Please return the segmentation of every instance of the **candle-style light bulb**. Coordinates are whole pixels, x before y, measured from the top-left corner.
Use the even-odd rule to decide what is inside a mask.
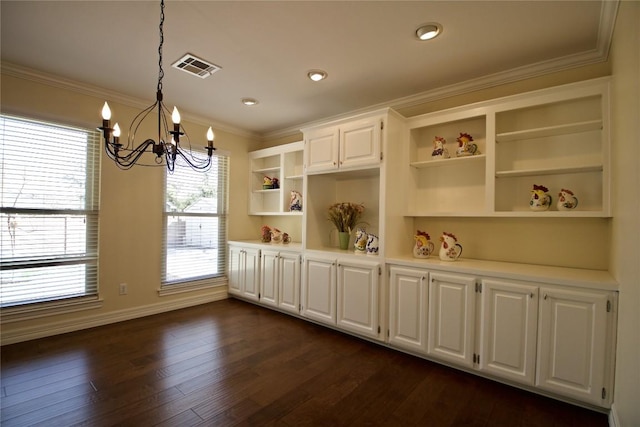
[[[172,114],[172,120],[174,124],[179,124],[181,120],[180,114],[179,113],[176,106],[175,108],[175,105]]]
[[[214,142],[213,141],[215,137],[214,133],[211,126],[210,128],[209,126],[206,137],[207,137],[207,141],[212,142]]]
[[[114,147],[116,151],[120,148],[119,139],[121,132],[120,128],[118,124],[118,123],[116,123],[113,128],[113,144],[116,146]]]
[[[110,120],[111,116],[111,111],[109,107],[107,102],[105,102],[103,107],[102,110],[102,116],[103,120]]]

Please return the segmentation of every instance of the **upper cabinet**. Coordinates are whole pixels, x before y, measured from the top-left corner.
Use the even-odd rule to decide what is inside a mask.
[[[425,116],[413,120],[409,133],[409,147],[408,208],[409,215],[456,215],[472,215],[479,212],[486,212],[488,206],[487,185],[487,114],[464,109],[446,114]],[[463,133],[472,136],[471,143],[475,149],[458,155],[458,143],[456,139]]]
[[[409,138],[406,159],[409,169],[406,214],[410,216],[501,216],[610,217],[609,190],[610,183],[609,156],[609,86],[607,77],[508,97],[415,117],[408,120]],[[548,189],[548,209],[532,209],[530,205],[534,186]],[[464,152],[460,138],[463,133],[472,136],[472,149]],[[563,198],[569,208],[557,205],[564,190]]]
[[[494,211],[498,214],[518,215],[530,211],[528,197],[521,197],[530,193],[534,184],[547,187],[552,198],[550,211],[540,212],[546,215],[595,216],[610,217],[609,200],[609,127],[607,114],[609,102],[606,83],[600,83],[589,86],[570,87],[512,100],[498,107],[495,116],[495,200]],[[575,196],[570,202],[577,204],[574,209],[566,211],[556,208],[559,194],[562,189],[569,189]]]
[[[331,124],[303,130],[305,146],[305,173],[319,173],[374,166],[379,165],[381,158],[381,137],[383,125],[383,117],[376,115],[335,124]]]
[[[350,202],[363,204],[365,210],[358,227],[366,228],[367,233],[378,236],[380,249],[378,256],[383,256],[386,243],[384,223],[385,213],[385,195],[387,191],[387,175],[391,165],[390,160],[397,156],[396,152],[401,152],[404,124],[404,118],[391,109],[384,109],[311,128],[303,129],[305,167],[304,172],[305,213],[303,217],[303,243],[305,249],[328,251],[338,251],[338,234],[336,228],[327,218],[328,209],[333,203]],[[352,253],[354,232],[347,252]]]
[[[301,197],[303,192],[303,142],[302,141],[260,150],[249,153],[250,165],[250,174],[249,215],[301,215],[302,211],[291,207],[292,191],[297,192]]]

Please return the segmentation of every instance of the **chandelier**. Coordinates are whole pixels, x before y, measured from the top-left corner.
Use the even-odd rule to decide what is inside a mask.
[[[120,142],[120,129],[118,123],[111,127],[111,111],[106,101],[102,110],[102,127],[97,128],[103,131],[106,154],[122,169],[129,169],[135,165],[152,166],[159,166],[164,163],[169,171],[173,172],[177,162],[179,164],[183,162],[195,170],[204,171],[210,169],[212,152],[217,149],[213,146],[214,134],[210,126],[206,135],[208,143],[205,147],[207,153],[207,158],[200,158],[191,153],[191,145],[188,135],[180,123],[180,114],[175,106],[172,113],[173,130],[169,130],[167,115],[169,111],[163,102],[162,85],[164,74],[162,63],[162,50],[164,38],[163,32],[164,16],[164,0],[161,0],[161,8],[159,30],[160,42],[158,50],[159,60],[159,71],[156,98],[155,102],[143,110],[135,117],[130,126],[126,146]],[[139,127],[148,116],[157,109],[157,126],[158,136],[157,140],[147,139],[135,148],[135,137]],[[155,164],[138,163],[142,156],[147,150],[155,154]],[[187,151],[182,148],[180,138],[184,135],[189,147]]]

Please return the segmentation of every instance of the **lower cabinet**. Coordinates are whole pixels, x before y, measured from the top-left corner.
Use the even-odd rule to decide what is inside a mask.
[[[616,292],[611,292],[558,286],[445,272],[438,272],[399,266],[390,266],[389,295],[389,344],[431,358],[569,398],[603,407],[610,406],[613,374],[612,363],[612,352],[615,347],[615,318]]]
[[[303,259],[300,251],[229,243],[229,293],[365,337],[381,340],[380,325],[386,320],[388,345],[428,358],[559,396],[605,408],[610,407],[613,378],[617,292],[473,275],[451,271],[438,271],[403,265],[389,265],[388,299],[382,298],[381,263],[367,257],[306,254]],[[386,317],[382,301],[388,301]]]
[[[555,393],[598,405],[609,401],[611,392],[610,376],[606,366],[612,363],[608,359],[607,349],[612,349],[615,345],[611,339],[614,331],[609,331],[613,321],[612,307],[614,302],[609,292],[585,291],[576,291],[542,286],[540,290],[540,316],[538,326],[538,363],[536,377],[536,386]]]
[[[339,260],[337,267],[337,299],[336,322],[338,327],[366,336],[375,338],[380,335],[378,315],[379,315],[379,287],[380,265],[376,262],[372,262],[344,260]]]
[[[475,294],[476,278],[471,276],[443,273],[430,273],[429,284],[428,327],[428,343],[427,354],[435,357],[467,367],[472,367],[474,363]]]
[[[282,310],[297,314],[300,312],[300,294],[301,272],[301,254],[297,253],[281,252],[279,259],[278,306]]]
[[[229,275],[228,279],[229,283],[229,293],[240,296],[244,298],[257,301],[259,298],[259,280],[260,258],[260,249],[229,244]]]
[[[427,332],[428,272],[416,269],[392,266],[389,275],[390,279],[389,300],[389,322],[388,341],[392,345],[419,353],[427,353]]]
[[[479,350],[477,360],[480,369],[493,375],[509,379],[524,384],[533,385],[536,365],[536,337],[538,313],[538,287],[533,285],[521,284],[499,280],[485,279],[481,281],[482,289],[480,296],[480,317],[481,321],[479,341]]]
[[[305,256],[302,284],[302,303],[301,314],[306,317],[314,320],[332,325],[336,325],[336,285],[337,279],[336,275],[337,263],[336,259],[319,258],[311,256]]]
[[[301,314],[305,317],[365,336],[376,338],[380,336],[379,325],[379,286],[380,264],[376,262],[309,256],[305,256],[302,286],[302,309]]]
[[[295,314],[299,313],[299,307],[300,301],[299,296],[301,255],[295,252],[291,252],[274,250],[262,250],[261,256],[260,277],[260,303],[281,309]]]

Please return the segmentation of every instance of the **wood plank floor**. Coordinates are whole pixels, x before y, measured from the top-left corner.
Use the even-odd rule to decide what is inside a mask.
[[[5,346],[1,350],[1,426],[113,426],[228,426],[232,425],[333,426],[607,426],[607,415],[560,402],[458,371],[238,300],[226,300],[168,313],[38,340]]]

